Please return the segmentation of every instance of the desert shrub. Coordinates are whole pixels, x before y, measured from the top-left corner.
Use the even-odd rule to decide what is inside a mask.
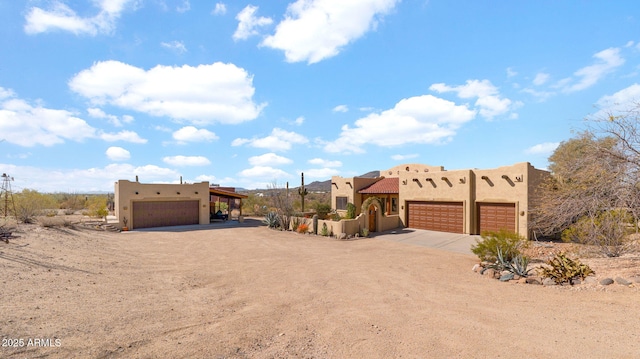
[[[369,233],[369,229],[367,228],[362,228],[360,232],[360,235],[363,237],[368,237]]]
[[[323,223],[323,224],[320,231],[320,235],[325,236],[329,236],[330,233],[328,227],[326,223]]]
[[[331,214],[331,220],[334,221],[340,221],[342,218],[338,212],[334,212],[332,213]]]
[[[585,216],[574,223],[562,232],[562,240],[566,242],[576,242],[595,246],[604,255],[608,257],[617,257],[623,254],[629,247],[629,234],[634,232],[633,224],[635,219],[628,211],[622,210],[601,211],[593,216]]]
[[[314,206],[319,219],[326,219],[328,214],[331,212],[331,205],[327,203],[322,203],[318,202]]]
[[[476,244],[471,246],[471,251],[478,256],[480,260],[490,262],[496,262],[498,259],[498,253],[500,253],[505,262],[511,262],[515,256],[521,254],[520,250],[526,247],[529,243],[523,237],[512,231],[502,229],[498,231],[487,231],[482,233],[481,236],[482,240],[476,240]]]
[[[278,228],[280,225],[280,217],[277,213],[272,211],[267,213],[264,218],[263,221],[268,227],[269,228]]]
[[[107,197],[103,195],[95,195],[97,196],[92,196],[88,198],[86,203],[89,215],[93,217],[97,217],[102,218],[106,217],[108,214],[107,201]]]
[[[42,215],[45,209],[55,208],[57,204],[52,196],[40,193],[34,190],[24,189],[23,191],[14,195],[16,215],[16,218],[23,223],[35,223],[36,217]]]
[[[578,260],[573,260],[569,258],[563,253],[560,253],[546,263],[551,267],[549,268],[543,266],[541,273],[542,277],[553,279],[557,284],[568,283],[572,286],[574,280],[578,278],[583,279],[592,274],[595,274],[591,268],[587,265],[582,263]]]
[[[300,227],[301,221],[300,217],[293,217],[291,223],[291,230],[295,232],[296,230],[297,232],[299,225]]]
[[[309,230],[309,225],[305,223],[301,223],[297,228],[297,232],[299,233],[303,233],[303,234],[308,232]]]
[[[348,202],[346,206],[346,214],[345,218],[348,219],[355,219],[356,207],[353,203]]]

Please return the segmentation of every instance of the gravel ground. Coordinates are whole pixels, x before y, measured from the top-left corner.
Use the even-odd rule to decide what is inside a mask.
[[[75,228],[46,228],[35,225],[22,225],[9,243],[0,242],[1,299],[0,314],[0,357],[15,358],[491,358],[636,358],[640,352],[639,290],[634,286],[552,287],[500,282],[471,272],[476,257],[371,238],[348,241],[269,230],[250,218],[241,226],[223,228],[214,226],[167,230],[117,233]],[[595,271],[637,273],[637,260],[626,258],[633,265],[616,266],[611,259],[594,264]]]

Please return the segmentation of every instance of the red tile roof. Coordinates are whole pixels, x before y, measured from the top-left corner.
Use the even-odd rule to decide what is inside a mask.
[[[399,194],[399,178],[384,178],[358,191],[358,193],[365,194]]]

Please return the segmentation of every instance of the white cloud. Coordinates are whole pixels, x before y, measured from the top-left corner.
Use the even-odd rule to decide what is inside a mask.
[[[518,74],[514,69],[510,67],[506,69],[507,77],[509,78],[517,76]]]
[[[274,153],[268,153],[258,156],[253,156],[248,159],[250,166],[265,166],[280,165],[284,165],[294,163],[291,159],[277,155]]]
[[[48,109],[38,105],[33,106],[21,99],[8,99],[0,104],[0,138],[17,145],[28,147],[39,145],[50,146],[63,143],[67,140],[79,142],[91,138],[95,138],[98,131],[82,119],[78,118],[71,112],[64,110]]]
[[[16,178],[16,185],[25,188],[35,189],[42,192],[57,192],[66,190],[73,192],[106,191],[113,192],[115,182],[122,179],[135,180],[135,175],[139,176],[140,181],[147,183],[168,182],[178,179],[180,174],[174,170],[153,165],[135,166],[123,163],[117,163],[101,167],[82,169],[62,169],[38,167],[20,166],[9,164],[0,164],[0,168]],[[74,182],[69,182],[71,177]]]
[[[274,21],[270,18],[264,17],[256,17],[255,14],[259,8],[257,6],[247,5],[242,11],[237,14],[236,19],[239,21],[238,26],[232,37],[235,40],[244,40],[254,35],[260,35],[256,28],[265,26],[270,24]]]
[[[125,123],[129,123],[133,122],[133,117],[126,115],[122,116],[122,119],[118,118],[118,116],[106,114],[102,109],[98,108],[88,108],[87,112],[92,118],[106,119],[113,125],[119,127],[123,126],[123,122]]]
[[[399,0],[360,0],[340,1],[318,0],[300,0],[288,5],[284,20],[278,24],[274,35],[267,36],[260,45],[276,49],[283,50],[288,62],[308,61],[309,65],[337,55],[343,47],[363,36],[366,32],[375,29],[380,18],[391,11]]]
[[[454,86],[449,86],[443,83],[434,84],[430,86],[430,90],[442,93],[451,92],[455,92],[461,99],[476,98],[475,106],[479,108],[479,114],[488,119],[504,114],[513,109],[514,105],[510,99],[501,97],[497,88],[488,80],[467,80],[466,85]]]
[[[572,78],[560,80],[559,86],[563,87],[563,91],[568,93],[583,90],[592,86],[605,76],[624,64],[625,60],[620,55],[620,48],[610,48],[597,53],[593,56],[596,60],[595,64],[582,68],[575,72],[573,76],[577,78],[577,83],[569,84],[574,82]]]
[[[130,152],[127,150],[121,147],[110,147],[106,150],[106,154],[109,159],[113,161],[125,161],[130,159]]]
[[[319,158],[314,158],[310,160],[309,159],[308,163],[324,167],[341,167],[343,162],[339,161],[332,161]]]
[[[269,136],[261,138],[246,139],[242,138],[238,138],[232,141],[232,146],[238,146],[248,144],[253,147],[268,149],[274,151],[285,151],[291,149],[292,145],[297,144],[304,144],[308,143],[308,139],[300,134],[283,130],[279,128],[274,128]]]
[[[227,10],[227,8],[225,4],[223,3],[216,3],[214,8],[212,12],[212,14],[217,15],[222,15],[226,14]]]
[[[204,129],[198,129],[193,126],[186,126],[178,130],[173,133],[173,138],[181,143],[192,142],[200,142],[217,140],[219,137],[214,133],[208,130]]]
[[[172,156],[164,157],[163,160],[166,163],[175,166],[205,166],[211,164],[211,163],[206,157],[202,156],[185,156],[180,155],[176,156]]]
[[[185,46],[183,42],[179,41],[172,41],[170,42],[161,42],[161,46],[165,48],[175,52],[179,54],[183,54],[183,53],[187,52],[186,46]]]
[[[291,177],[291,175],[280,169],[275,168],[267,166],[255,166],[248,169],[242,170],[238,175],[245,178],[250,178],[254,180],[262,179],[267,181],[272,180],[276,180],[280,178],[286,178]]]
[[[607,118],[611,115],[615,116],[623,114],[628,111],[638,103],[640,102],[640,84],[635,83],[611,95],[607,95],[600,98],[596,103],[597,106],[600,110],[590,117],[592,118],[599,119]]]
[[[328,179],[332,176],[337,175],[341,172],[335,168],[318,168],[316,169],[308,169],[304,171],[304,174],[306,178],[322,179],[323,180]]]
[[[548,143],[543,143],[535,145],[525,150],[526,155],[527,154],[535,155],[542,154],[549,154],[549,155],[558,147],[560,143],[556,142],[546,142]]]
[[[257,105],[251,100],[255,90],[252,83],[253,78],[243,69],[232,64],[216,63],[208,65],[173,67],[159,65],[147,71],[118,61],[106,61],[96,63],[90,68],[80,72],[69,81],[70,88],[75,92],[89,99],[95,104],[110,104],[121,108],[138,111],[154,116],[167,116],[177,120],[184,120],[196,125],[206,125],[216,123],[235,124],[255,119],[266,104]]]
[[[136,132],[125,130],[115,133],[106,133],[102,132],[97,136],[101,139],[108,142],[122,141],[134,143],[138,143],[142,144],[147,143],[147,139],[141,138]]]
[[[335,107],[334,107],[332,111],[335,112],[341,112],[345,113],[349,111],[348,106],[344,105],[339,105]]]
[[[536,74],[536,75],[533,81],[533,83],[534,85],[539,86],[544,84],[549,80],[550,76],[548,73],[544,73],[543,72]]]
[[[186,12],[190,10],[190,4],[189,0],[183,0],[183,2],[182,4],[177,6],[176,9],[177,12],[182,13]]]
[[[299,117],[294,120],[294,124],[299,126],[300,125],[304,124],[305,118],[301,116]]]
[[[411,159],[419,157],[419,155],[417,154],[399,155],[392,155],[391,157],[393,160],[400,161]]]
[[[424,95],[405,99],[398,102],[394,108],[378,113],[373,113],[356,121],[354,127],[343,126],[340,136],[337,140],[324,144],[325,151],[333,153],[363,153],[363,145],[370,144],[385,147],[397,146],[410,143],[417,144],[435,144],[445,142],[455,135],[457,130],[460,126],[474,118],[476,113],[464,105],[457,105],[452,102],[429,95]]]
[[[61,1],[53,0],[49,11],[38,7],[33,7],[29,9],[25,19],[24,31],[28,34],[36,34],[54,30],[59,30],[71,32],[75,34],[85,34],[93,36],[100,34],[109,34],[113,32],[117,20],[128,5],[134,9],[138,0],[111,0],[93,1],[99,8],[99,13],[92,17],[82,17],[77,15],[76,12]]]

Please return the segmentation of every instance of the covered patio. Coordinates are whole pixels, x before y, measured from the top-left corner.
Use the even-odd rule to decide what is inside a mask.
[[[234,211],[237,211],[237,215],[236,219],[242,218],[242,199],[249,196],[241,194],[235,192],[235,188],[229,187],[209,187],[210,201],[210,221],[212,222],[218,220],[227,221],[225,220],[233,219]]]

